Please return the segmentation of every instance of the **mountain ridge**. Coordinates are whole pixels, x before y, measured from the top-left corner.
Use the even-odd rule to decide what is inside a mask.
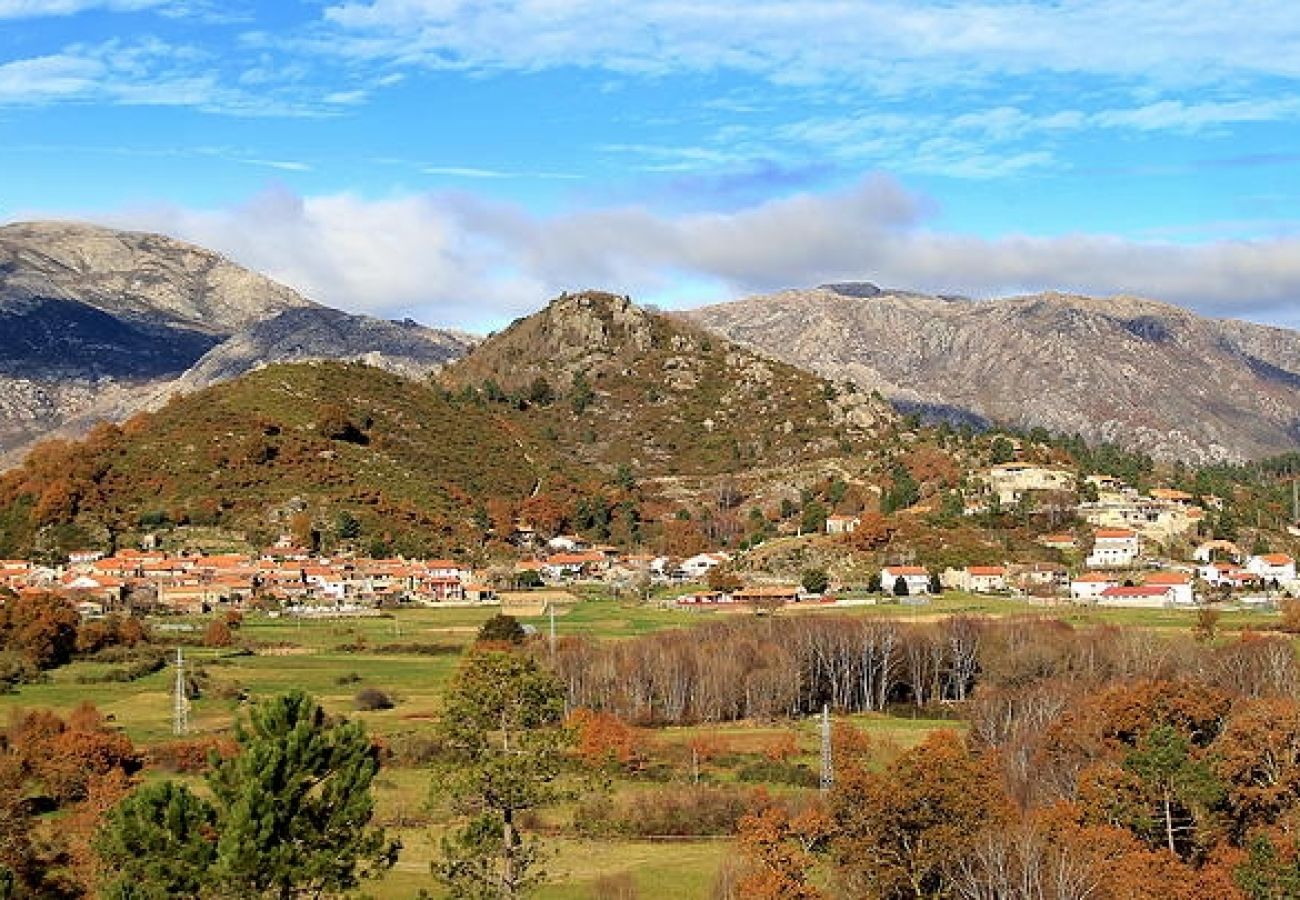
[[[1240,461],[1295,449],[1300,442],[1300,333],[1232,320],[1206,319],[1178,306],[1125,295],[1105,299],[1054,291],[992,300],[968,300],[907,292],[849,293],[823,287],[762,295],[684,312],[683,316],[745,346],[831,377],[848,378],[893,400],[900,408],[981,423],[1080,435],[1190,462]]]
[[[16,463],[35,440],[80,436],[98,420],[119,421],[142,409],[158,409],[174,391],[193,391],[273,362],[315,359],[361,359],[410,377],[424,377],[472,346],[473,336],[342,312],[315,303],[286,286],[241,267],[215,252],[165,236],[74,222],[41,221],[0,225],[0,420],[0,468]]]

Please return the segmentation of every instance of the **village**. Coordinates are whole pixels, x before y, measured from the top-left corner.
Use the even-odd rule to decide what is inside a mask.
[[[682,558],[625,551],[613,545],[593,545],[575,534],[533,539],[513,564],[474,568],[451,559],[375,559],[348,552],[326,555],[297,546],[289,534],[257,554],[121,549],[110,555],[88,550],[71,552],[63,565],[47,566],[21,560],[0,560],[0,586],[16,592],[55,590],[72,596],[86,617],[124,609],[166,614],[201,614],[220,609],[258,608],[295,615],[358,615],[398,606],[497,605],[526,612],[578,601],[566,588],[586,584],[680,608],[773,608],[788,604],[845,605],[886,602],[922,603],[943,591],[1022,597],[1030,602],[1142,608],[1179,607],[1234,600],[1249,606],[1273,606],[1279,597],[1300,595],[1295,559],[1286,553],[1246,552],[1235,543],[1219,539],[1194,542],[1206,511],[1190,493],[1156,487],[1142,494],[1113,478],[1092,476],[1086,498],[1072,509],[1076,530],[1039,536],[1041,559],[938,570],[921,560],[885,561],[865,584],[834,583],[827,576],[794,583],[757,571],[741,576],[740,555],[723,548]],[[1067,491],[1076,484],[1072,470],[1010,462],[982,472],[984,493],[967,507],[966,515],[977,515],[993,503],[1007,507]],[[861,523],[861,516],[830,515],[823,526],[826,537],[852,535]],[[806,535],[786,540],[817,540]]]

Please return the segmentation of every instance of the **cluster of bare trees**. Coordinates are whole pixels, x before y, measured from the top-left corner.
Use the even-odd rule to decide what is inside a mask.
[[[574,638],[562,641],[554,656],[553,668],[565,684],[569,706],[608,710],[628,721],[643,724],[673,724],[806,715],[820,710],[825,703],[838,712],[880,711],[893,704],[932,705],[969,702],[979,685],[974,734],[989,745],[1004,745],[1009,727],[1052,717],[1064,702],[1063,693],[1121,678],[1187,678],[1223,686],[1242,696],[1269,695],[1295,689],[1300,683],[1294,651],[1288,641],[1259,637],[1214,647],[1185,638],[1106,626],[1078,629],[1054,620],[1031,616],[996,620],[957,615],[937,622],[911,623],[840,616],[734,620],[614,642]]]

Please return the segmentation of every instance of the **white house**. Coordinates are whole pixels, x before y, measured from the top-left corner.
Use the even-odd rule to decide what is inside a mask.
[[[1186,572],[1169,571],[1151,573],[1143,579],[1143,586],[1168,588],[1172,593],[1172,599],[1175,604],[1186,605],[1192,605],[1195,601],[1192,576]]]
[[[1098,606],[1149,608],[1162,608],[1175,603],[1173,586],[1141,585],[1139,586],[1115,586],[1105,589],[1095,601]]]
[[[1141,551],[1141,539],[1137,532],[1125,528],[1099,529],[1095,532],[1093,549],[1085,564],[1090,568],[1124,568],[1132,566],[1136,563]]]
[[[851,515],[831,515],[826,518],[825,529],[826,533],[831,535],[842,534],[851,534],[857,529],[860,524],[860,517]]]
[[[1247,560],[1245,567],[1247,571],[1266,582],[1277,581],[1280,585],[1296,580],[1296,562],[1291,556],[1281,553],[1252,556]]]
[[[702,553],[688,558],[682,561],[679,567],[690,579],[704,578],[711,569],[728,561],[730,557],[724,553]]]
[[[893,565],[883,567],[881,571],[881,580],[882,590],[886,593],[893,593],[896,582],[901,577],[907,586],[909,596],[924,595],[929,593],[930,578],[929,573],[924,567],[916,566]]]
[[[1199,562],[1210,563],[1214,562],[1216,557],[1240,563],[1245,556],[1238,545],[1232,542],[1224,540],[1212,540],[1199,545],[1193,552],[1193,559]]]
[[[1007,578],[1007,570],[1001,566],[972,566],[962,569],[948,569],[941,575],[941,582],[945,587],[975,593],[993,593],[1006,590],[1008,585]]]
[[[1197,573],[1200,578],[1208,584],[1215,586],[1229,585],[1234,586],[1238,585],[1241,580],[1239,576],[1244,572],[1241,567],[1233,564],[1219,562],[1221,563],[1211,563],[1198,567]]]
[[[1095,572],[1090,572],[1081,575],[1072,580],[1070,586],[1070,595],[1072,599],[1084,601],[1096,601],[1106,589],[1119,586],[1120,580],[1111,575]]]

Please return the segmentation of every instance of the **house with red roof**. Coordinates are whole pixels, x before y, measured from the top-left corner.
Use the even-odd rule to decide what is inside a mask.
[[[1094,601],[1099,606],[1134,608],[1163,608],[1175,604],[1173,586],[1149,585],[1128,586],[1120,585],[1106,588]]]
[[[1096,572],[1088,572],[1073,579],[1070,584],[1070,595],[1072,599],[1079,601],[1096,601],[1105,590],[1121,585],[1120,579],[1111,574]]]
[[[1163,571],[1147,574],[1141,583],[1145,586],[1167,587],[1172,591],[1174,603],[1182,605],[1191,605],[1195,603],[1192,575],[1186,572],[1178,571]]]
[[[1252,556],[1246,562],[1245,569],[1266,583],[1275,581],[1282,585],[1296,580],[1296,562],[1291,556],[1281,553],[1272,553]]]

